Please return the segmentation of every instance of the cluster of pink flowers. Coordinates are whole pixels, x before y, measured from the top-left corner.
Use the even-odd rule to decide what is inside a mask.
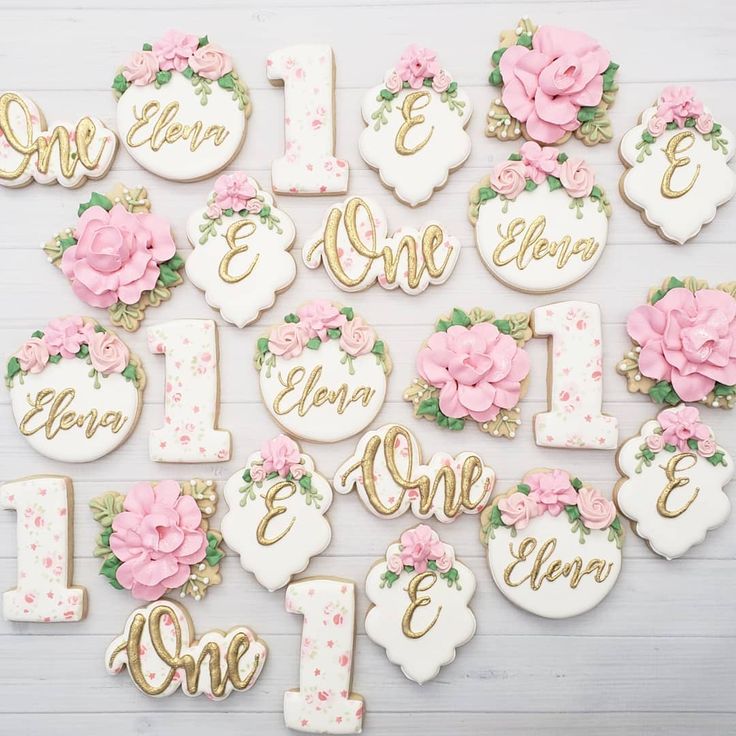
[[[433,90],[439,93],[445,92],[453,81],[451,76],[443,69],[441,69],[437,60],[435,51],[413,44],[404,50],[396,67],[388,72],[384,80],[385,88],[394,95],[400,92],[405,82],[412,89],[421,89],[424,85],[425,79],[430,79]]]
[[[218,219],[224,210],[232,210],[237,213],[243,210],[253,214],[259,214],[265,205],[257,196],[258,192],[256,187],[244,172],[235,172],[221,176],[215,181],[214,190],[214,200],[210,202],[205,214],[211,219]]]
[[[631,312],[627,320],[627,332],[641,348],[638,361],[641,374],[651,379],[668,381],[682,401],[698,401],[706,397],[718,382],[728,386],[736,384],[736,299],[725,292],[712,289],[702,289],[694,293],[687,288],[677,287],[670,290],[654,304],[641,305]]]
[[[711,114],[704,111],[703,103],[695,96],[695,91],[690,87],[667,86],[662,92],[658,99],[656,113],[648,120],[647,129],[650,134],[656,137],[660,136],[666,129],[668,124],[675,123],[678,128],[683,128],[689,118],[695,119],[695,127],[701,134],[706,134],[712,131],[714,124]]]
[[[468,327],[454,325],[443,331],[434,332],[417,356],[416,365],[419,376],[430,385],[439,389],[439,408],[445,416],[453,418],[464,418],[469,416],[477,422],[493,421],[501,409],[511,409],[519,402],[522,382],[529,373],[530,363],[527,353],[508,335],[501,333],[496,326],[490,323],[479,323]]]
[[[528,180],[539,186],[549,176],[558,178],[562,186],[571,197],[578,198],[590,196],[595,182],[595,175],[592,169],[581,157],[569,157],[563,162],[558,161],[559,150],[550,146],[542,147],[535,142],[531,141],[524,144],[519,151],[520,159],[504,161],[493,168],[490,177],[490,185],[493,190],[508,199],[514,199],[525,190]]]
[[[301,354],[310,339],[318,338],[322,342],[327,342],[330,338],[328,330],[340,330],[339,346],[344,352],[353,357],[369,354],[377,341],[374,330],[359,316],[355,316],[350,320],[333,304],[327,300],[315,300],[304,305],[297,310],[298,322],[286,322],[273,328],[268,337],[268,349],[272,354],[289,359],[297,357]]]
[[[582,487],[578,491],[573,487],[569,474],[562,470],[557,469],[530,473],[524,477],[522,483],[532,489],[527,493],[516,491],[498,501],[498,506],[503,524],[520,530],[525,528],[532,519],[546,512],[556,517],[568,506],[576,506],[583,524],[590,529],[604,529],[610,526],[616,518],[615,505],[594,488]]]
[[[304,465],[299,446],[290,438],[283,434],[279,435],[263,443],[260,452],[262,462],[252,465],[250,469],[252,481],[260,483],[271,473],[276,472],[280,477],[285,478],[290,475],[297,481],[309,472]]]
[[[664,410],[658,414],[657,419],[663,432],[648,435],[645,440],[646,446],[653,452],[658,452],[668,445],[674,446],[678,451],[687,451],[689,447],[689,440],[694,439],[697,443],[697,453],[705,458],[712,457],[718,449],[711,430],[708,426],[701,422],[699,412],[696,407],[685,406],[677,409],[670,409]]]
[[[26,341],[15,354],[22,371],[33,374],[39,373],[45,368],[51,357],[59,355],[63,358],[74,358],[84,344],[88,346],[90,360],[93,368],[104,375],[123,372],[129,363],[130,357],[128,347],[113,333],[95,331],[94,323],[84,321],[82,317],[66,317],[52,320],[43,331],[43,337],[33,337]]]
[[[387,567],[389,571],[395,574],[399,575],[405,566],[412,566],[417,573],[425,572],[430,561],[435,561],[438,572],[447,572],[454,566],[454,554],[451,548],[444,544],[436,533],[428,525],[420,524],[414,528],[405,531],[400,537],[399,552],[387,558]]]
[[[232,71],[233,67],[230,55],[212,42],[200,46],[198,36],[171,29],[148,50],[138,51],[132,54],[123,67],[122,73],[126,80],[136,86],[144,86],[154,82],[159,71],[169,72],[173,71],[182,72],[188,67],[200,77],[215,81]]]

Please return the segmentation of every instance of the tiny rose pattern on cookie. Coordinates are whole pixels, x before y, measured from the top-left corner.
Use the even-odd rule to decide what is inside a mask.
[[[214,482],[194,479],[184,483],[166,479],[157,483],[142,482],[135,485],[125,494],[109,492],[93,499],[89,504],[94,518],[103,529],[96,541],[94,555],[103,559],[100,572],[116,590],[127,589],[136,600],[153,601],[175,590],[182,599],[188,595],[197,600],[204,597],[209,587],[220,582],[220,563],[224,555],[221,545],[223,535],[209,527],[208,519],[216,512],[217,498]]]
[[[532,336],[528,313],[520,313],[498,318],[491,312],[477,308],[467,312],[455,307],[452,312],[438,320],[434,333],[417,355],[416,366],[419,376],[404,393],[404,398],[412,402],[416,416],[426,418],[447,429],[462,430],[467,420],[475,421],[481,430],[495,436],[513,438],[520,423],[518,404],[526,388],[526,381],[530,368],[529,358],[523,346]]]
[[[638,306],[629,314],[626,325],[627,331],[633,342],[632,348],[617,365],[618,372],[628,378],[628,391],[646,393],[653,402],[675,405],[684,402],[702,402],[711,407],[731,409],[736,403],[736,282],[725,283],[712,288],[704,281],[689,277],[682,279],[671,277],[664,281],[661,287],[650,291],[647,304]]]
[[[614,78],[619,66],[611,60],[609,52],[585,33],[552,26],[536,26],[525,16],[515,27],[500,34],[501,46],[494,51],[491,57],[493,68],[488,81],[501,89],[500,96],[493,102],[487,116],[486,135],[504,140],[513,140],[523,134],[525,138],[545,144],[562,144],[573,134],[587,145],[611,141],[613,133],[607,110],[614,102],[618,88]]]

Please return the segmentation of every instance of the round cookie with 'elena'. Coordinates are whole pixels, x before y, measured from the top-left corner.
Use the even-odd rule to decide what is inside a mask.
[[[300,438],[320,442],[335,442],[358,433],[373,421],[384,402],[391,365],[387,347],[372,328],[350,307],[342,307],[327,300],[316,300],[302,305],[257,341],[254,363],[258,372],[262,397],[268,411],[285,430]]]
[[[551,146],[543,147],[531,141],[521,146],[520,150],[498,165],[470,193],[469,218],[475,228],[477,244],[482,260],[494,276],[512,288],[532,293],[542,293],[560,290],[583,278],[598,262],[606,243],[611,206],[603,189],[596,183],[594,171],[582,158],[570,157]]]
[[[488,546],[488,561],[494,581],[506,598],[521,608],[546,618],[566,618],[583,613],[593,608],[609,594],[619,576],[622,560],[623,529],[613,502],[603,497],[599,491],[563,470],[542,468],[530,472],[504,495],[496,497],[481,516],[481,541]]]
[[[162,177],[176,181],[191,181],[204,178],[224,168],[236,156],[244,141],[251,104],[248,90],[234,69],[230,55],[206,36],[201,37],[176,30],[168,30],[157,42],[143,44],[142,50],[132,54],[114,77],[112,86],[118,100],[117,123],[121,139],[128,152],[142,167]]]
[[[136,425],[142,404],[142,394],[146,378],[140,361],[116,335],[89,317],[73,316],[51,320],[45,329],[34,331],[6,363],[5,381],[10,393],[12,410],[19,430],[37,452],[52,459],[68,462],[88,462],[102,457],[115,449],[126,440]]]

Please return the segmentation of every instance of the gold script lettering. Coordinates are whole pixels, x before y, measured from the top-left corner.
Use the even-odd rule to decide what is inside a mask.
[[[437,621],[442,610],[442,605],[439,606],[433,619],[429,625],[422,630],[417,632],[412,629],[412,619],[417,608],[426,606],[431,603],[431,597],[427,596],[417,597],[420,592],[425,592],[432,588],[437,580],[437,574],[431,571],[427,571],[413,577],[408,586],[407,591],[411,602],[407,608],[402,618],[402,631],[406,637],[413,639],[418,639],[422,637],[433,628]]]
[[[284,501],[292,497],[296,492],[296,485],[290,481],[280,481],[272,486],[263,497],[267,511],[258,524],[256,532],[256,536],[258,543],[264,546],[270,546],[280,541],[292,528],[295,522],[295,517],[292,518],[286,529],[276,536],[270,539],[266,537],[267,529],[272,519],[276,518],[287,511],[286,506],[275,505],[277,501]]]
[[[429,142],[434,130],[434,126],[431,127],[429,132],[422,142],[410,148],[406,144],[405,140],[407,135],[412,128],[425,122],[425,116],[422,114],[416,114],[416,111],[426,108],[431,102],[430,94],[425,91],[416,91],[407,95],[402,105],[401,111],[404,121],[398,131],[395,140],[395,150],[401,155],[411,155],[422,149]]]
[[[260,257],[259,253],[241,275],[235,276],[230,274],[229,270],[232,259],[236,256],[248,252],[249,246],[246,242],[238,246],[238,240],[244,240],[255,232],[256,228],[256,224],[247,220],[240,220],[230,225],[227,231],[225,237],[229,250],[222,258],[219,267],[219,275],[222,280],[230,284],[238,283],[246,278],[250,275],[257,264]],[[241,232],[241,230],[247,230],[247,232]]]
[[[695,491],[690,498],[683,506],[676,510],[667,509],[667,505],[670,494],[676,489],[687,485],[691,482],[689,478],[676,476],[676,472],[682,472],[690,469],[697,464],[697,459],[693,453],[681,453],[672,457],[665,466],[659,466],[664,470],[668,482],[660,494],[657,501],[657,510],[660,515],[667,518],[675,518],[685,512],[690,507],[697,497],[700,489],[696,487]],[[688,465],[683,465],[688,460],[690,461]]]
[[[700,171],[700,164],[696,165],[695,171],[689,183],[683,189],[673,190],[671,185],[673,176],[677,169],[689,165],[691,161],[690,156],[681,156],[695,144],[695,135],[690,131],[681,131],[672,137],[663,151],[669,163],[661,183],[661,193],[668,198],[678,198],[690,191],[698,178]]]

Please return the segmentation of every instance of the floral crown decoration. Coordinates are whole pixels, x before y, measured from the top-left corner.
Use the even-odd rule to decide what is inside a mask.
[[[646,304],[635,308],[628,316],[626,328],[634,344],[617,366],[618,373],[626,377],[629,391],[647,394],[652,401],[674,406],[682,402],[700,401],[710,407],[730,409],[736,405],[736,282],[722,283],[710,289],[706,281],[688,277],[681,279],[670,277],[664,281],[661,287],[650,290]]]
[[[393,111],[392,103],[401,91],[405,89],[419,90],[424,88],[432,90],[440,95],[441,102],[447,104],[450,110],[462,116],[465,102],[457,99],[457,83],[448,72],[440,68],[436,52],[412,43],[403,52],[397,65],[386,73],[383,86],[376,97],[379,107],[371,115],[376,131],[389,122],[385,115]]]
[[[220,564],[225,554],[221,547],[222,535],[209,527],[209,520],[215,513],[218,499],[213,481],[193,479],[180,484],[172,479],[155,483],[139,482],[126,495],[110,491],[89,501],[93,516],[102,528],[93,555],[103,558],[100,572],[116,590],[128,589],[137,600],[153,601],[177,588],[180,598],[188,596],[201,600],[210,586],[221,583]],[[157,526],[155,519],[166,518],[166,525]]]
[[[544,143],[563,143],[573,134],[588,145],[610,141],[614,135],[607,110],[614,102],[618,88],[614,77],[619,66],[611,60],[609,53],[585,33],[549,26],[536,26],[525,16],[514,28],[500,33],[501,44],[490,57],[493,67],[489,80],[492,85],[501,88],[501,95],[492,104],[488,113],[487,136],[512,141],[521,136]]]
[[[599,211],[610,217],[611,205],[602,187],[596,184],[594,170],[581,157],[571,157],[552,146],[542,147],[534,141],[529,141],[522,145],[519,151],[511,154],[507,160],[499,163],[470,193],[469,218],[473,224],[477,223],[480,208],[484,203],[497,197],[504,200],[503,213],[508,210],[508,202],[514,200],[525,191],[533,191],[546,182],[550,192],[561,189],[571,198],[570,209],[575,209],[577,220],[583,217],[582,209],[586,199],[597,205]]]
[[[133,53],[115,76],[112,87],[118,98],[132,85],[139,86],[154,84],[157,89],[171,81],[173,72],[179,72],[190,81],[201,105],[206,105],[212,92],[211,86],[214,81],[224,90],[231,91],[233,99],[246,116],[250,115],[251,105],[248,90],[235,71],[230,55],[214,43],[210,42],[207,36],[199,37],[172,29],[166,32],[162,38],[152,44],[144,43],[141,50]]]
[[[623,541],[623,528],[614,503],[594,488],[585,484],[578,477],[572,477],[564,470],[541,469],[526,474],[522,481],[505,494],[494,498],[492,504],[481,513],[481,541],[487,545],[489,539],[495,539],[495,531],[501,527],[510,529],[512,536],[527,527],[533,519],[547,513],[555,517],[564,512],[571,526],[571,533],[577,533],[581,544],[585,543],[585,538],[593,530],[608,530],[608,539],[620,549]]]
[[[439,320],[432,335],[417,356],[416,365],[419,376],[404,393],[404,399],[413,403],[415,416],[426,418],[445,428],[458,431],[464,428],[466,419],[475,420],[482,431],[494,436],[513,438],[520,424],[518,404],[526,389],[530,363],[523,346],[532,336],[528,313],[517,313],[498,318],[492,312],[478,308],[466,312],[455,307],[450,313]],[[498,366],[487,370],[470,368],[474,357],[483,363],[495,353],[502,353],[505,367],[500,374]],[[448,362],[448,355],[471,358],[467,365],[464,359],[462,369]]]
[[[16,378],[22,384],[25,375],[41,373],[48,364],[57,364],[63,359],[81,359],[90,366],[89,375],[96,389],[100,388],[102,380],[113,374],[120,374],[140,391],[144,388],[146,379],[141,362],[113,332],[107,330],[91,318],[73,316],[53,320],[42,330],[36,330],[10,358],[6,367],[5,384],[11,389]]]

